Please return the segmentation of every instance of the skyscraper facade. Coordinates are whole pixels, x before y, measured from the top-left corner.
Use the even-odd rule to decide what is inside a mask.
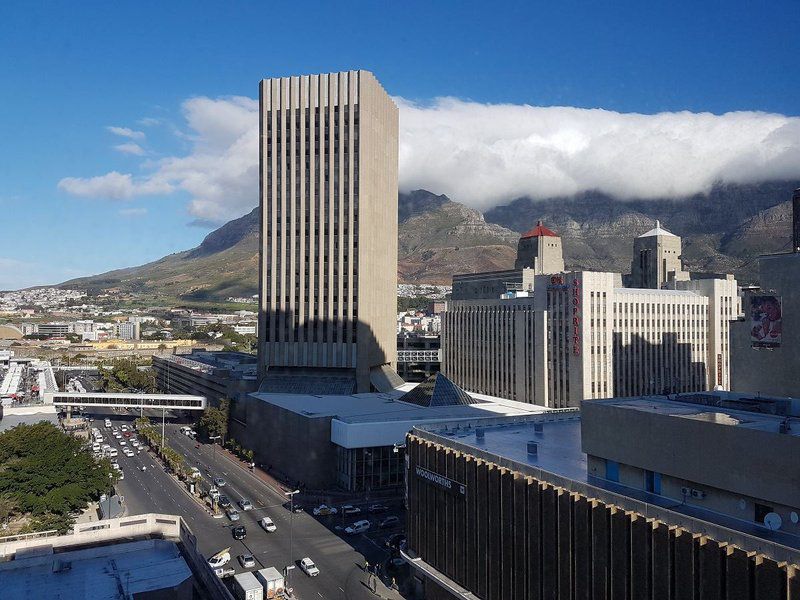
[[[394,365],[396,353],[395,319],[396,305],[398,109],[371,72],[359,71],[269,79],[260,83],[260,195],[261,217],[259,355],[260,375],[274,371],[325,372],[353,378],[355,391],[370,391],[370,370]]]

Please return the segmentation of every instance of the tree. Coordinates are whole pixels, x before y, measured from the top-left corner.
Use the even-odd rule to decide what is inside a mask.
[[[201,433],[207,438],[220,436],[224,439],[227,433],[229,406],[229,401],[226,399],[220,403],[220,408],[210,407],[205,410],[198,423],[198,427]]]

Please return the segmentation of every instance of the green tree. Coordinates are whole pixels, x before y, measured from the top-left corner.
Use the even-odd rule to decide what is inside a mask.
[[[220,436],[224,439],[227,435],[229,406],[229,401],[226,399],[221,402],[219,409],[215,407],[210,407],[205,410],[198,423],[198,428],[201,434],[208,438]]]

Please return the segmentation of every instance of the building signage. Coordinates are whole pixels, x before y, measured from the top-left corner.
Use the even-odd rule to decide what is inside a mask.
[[[581,322],[581,296],[580,283],[578,279],[574,279],[572,285],[572,315],[573,337],[572,341],[573,345],[573,354],[577,356],[581,354],[581,330],[580,326]]]
[[[569,288],[565,283],[563,275],[553,275],[550,279],[548,286],[548,290],[565,290]]]
[[[772,295],[755,295],[750,297],[751,339],[751,345],[755,348],[776,348],[781,346],[782,340],[782,306],[781,297]]]
[[[421,467],[417,466],[415,469],[416,476],[432,484],[436,487],[454,495],[462,496],[466,496],[466,487],[465,485]]]
[[[723,365],[723,358],[722,354],[717,354],[717,384],[721,386],[723,383],[723,375],[722,371]]]

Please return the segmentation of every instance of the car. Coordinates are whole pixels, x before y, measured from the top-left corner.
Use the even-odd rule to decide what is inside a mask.
[[[231,507],[231,503],[230,499],[226,496],[224,495],[220,495],[218,499],[218,501],[219,505],[223,508],[227,508]]]
[[[245,554],[243,555],[239,555],[238,560],[240,564],[243,568],[250,568],[255,567],[255,559],[253,555],[249,554]]]
[[[300,567],[309,577],[313,577],[319,575],[320,571],[314,563],[309,557],[304,557],[300,562]]]
[[[304,507],[300,504],[295,503],[293,504],[290,502],[288,502],[283,504],[284,508],[288,510],[292,511],[295,513],[300,513],[304,512]]]
[[[405,544],[406,542],[406,535],[401,533],[397,533],[389,536],[386,540],[386,547],[400,550]]]
[[[359,520],[350,525],[345,528],[344,532],[349,535],[354,535],[366,532],[370,529],[370,520]]]
[[[240,518],[239,512],[235,509],[233,508],[229,508],[231,509],[228,509],[226,514],[231,521],[238,521]]]
[[[362,512],[361,508],[350,505],[344,505],[340,508],[343,515],[350,515],[359,514]]]
[[[246,533],[246,528],[243,524],[232,528],[232,534],[235,540],[244,540],[246,537],[247,531]]]
[[[261,526],[265,531],[269,532],[273,532],[277,530],[277,528],[275,524],[270,517],[263,517],[259,522]]]
[[[379,526],[382,529],[386,529],[395,527],[399,526],[400,522],[399,517],[395,516],[389,516],[380,521]]]
[[[195,467],[191,467],[190,472],[190,477],[195,478],[201,478],[202,476],[200,471],[199,468]]]
[[[118,472],[118,479],[120,480],[124,480],[124,472],[120,469]]]
[[[129,431],[125,431],[123,434],[123,437],[128,438],[130,438],[132,435],[133,434]]]
[[[324,504],[316,507],[312,510],[313,516],[321,516],[334,515],[338,513],[338,511],[335,507],[331,507]]]
[[[389,511],[389,507],[385,505],[381,504],[374,504],[369,507],[368,511],[373,514],[384,513]]]
[[[131,446],[135,447],[133,448],[138,448],[140,447],[140,443],[136,440],[135,439],[131,441]]]
[[[213,481],[214,485],[218,487],[222,487],[226,486],[226,481],[222,478],[218,477],[213,479]]]
[[[221,579],[229,577],[235,575],[235,569],[228,567],[220,567],[213,569],[213,571],[217,577]]]
[[[125,447],[127,444],[125,440],[123,439],[122,438],[119,442],[119,444],[121,447]]]
[[[117,470],[119,470],[121,469],[120,465],[116,462],[112,462],[111,465],[111,467]]]
[[[238,502],[240,508],[244,511],[248,511],[253,509],[253,505],[252,504],[249,500],[243,499]]]
[[[225,565],[229,562],[231,558],[230,554],[229,549],[227,549],[217,553],[208,560],[210,566],[215,569],[221,567]]]

